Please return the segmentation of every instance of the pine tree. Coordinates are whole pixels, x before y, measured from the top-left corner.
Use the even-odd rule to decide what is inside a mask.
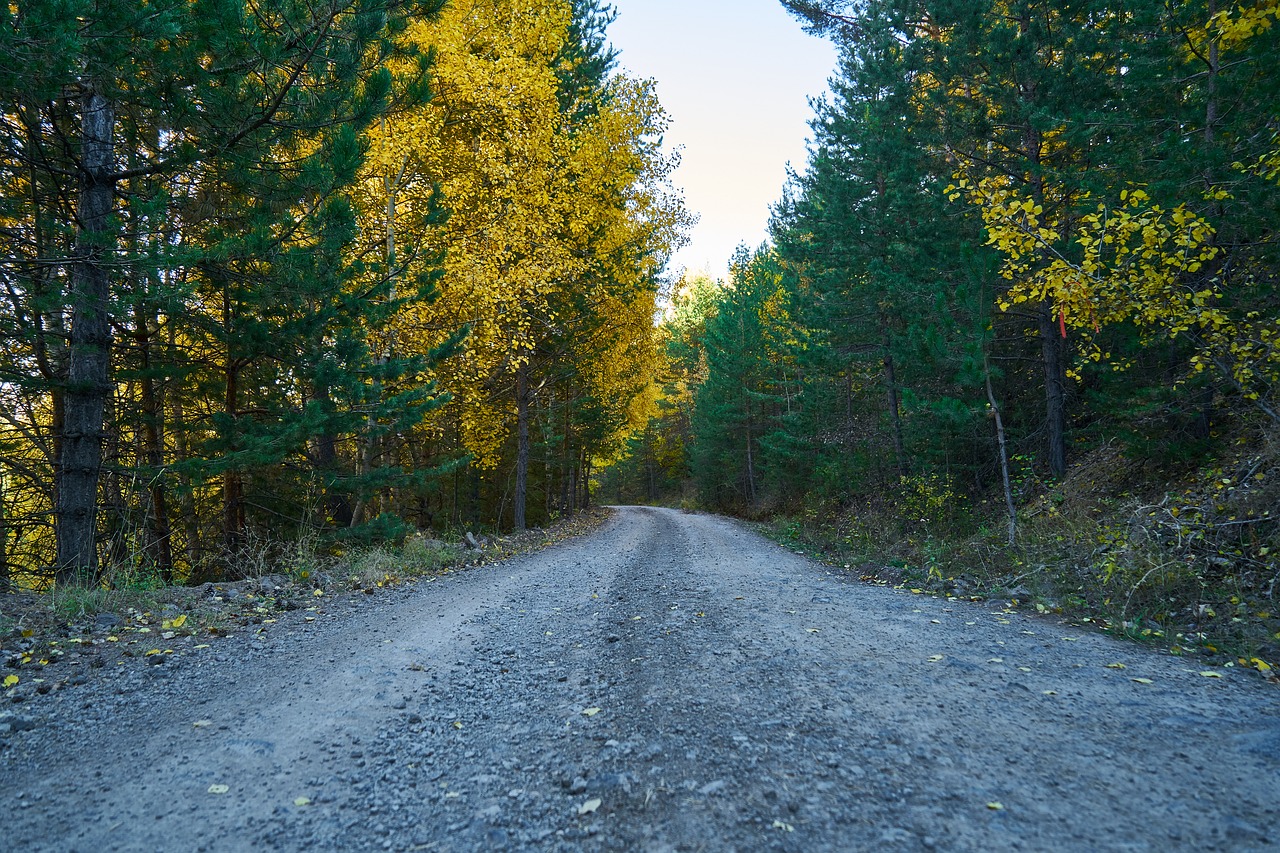
[[[265,16],[231,0],[211,0],[197,4],[112,0],[106,3],[35,2],[8,8],[0,83],[7,142],[1,167],[7,179],[29,184],[31,203],[19,211],[25,246],[53,249],[34,270],[28,253],[6,256],[3,276],[20,299],[15,316],[39,318],[27,339],[37,360],[49,351],[45,317],[66,328],[65,367],[50,359],[42,379],[55,401],[54,431],[58,445],[54,482],[57,544],[54,560],[60,582],[97,577],[97,502],[103,459],[103,432],[112,376],[113,325],[122,321],[126,278],[118,273],[127,219],[116,201],[123,189],[185,199],[196,206],[215,204],[220,183],[259,181],[281,235],[324,217],[358,153],[349,143],[387,104],[388,79],[375,68],[398,49],[394,38],[410,17],[432,13],[434,4],[376,0],[335,0],[328,4],[279,3]],[[224,234],[225,244],[194,247],[177,240],[181,255],[195,267],[191,249],[215,266],[238,252],[267,250],[285,241],[264,241],[261,228],[256,234]],[[321,168],[320,152],[338,154],[336,168]],[[157,242],[170,254],[176,247],[172,233]],[[152,260],[172,269],[182,261],[152,255]],[[56,292],[66,292],[61,304],[48,300]],[[236,201],[253,196],[247,185]],[[181,293],[165,298],[180,305]]]

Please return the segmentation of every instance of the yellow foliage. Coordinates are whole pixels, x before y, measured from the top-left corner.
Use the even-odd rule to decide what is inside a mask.
[[[393,219],[397,245],[414,246],[414,258],[396,258],[406,274],[443,256],[444,275],[438,300],[400,319],[396,347],[426,353],[460,329],[469,329],[464,351],[440,365],[438,378],[453,396],[444,416],[456,423],[463,443],[481,468],[496,465],[514,417],[514,376],[537,358],[571,357],[596,398],[613,402],[624,418],[631,409],[632,380],[651,371],[655,278],[686,217],[665,186],[673,164],[660,155],[655,141],[667,122],[649,83],[618,77],[599,108],[584,117],[565,114],[558,100],[557,62],[570,32],[571,8],[566,0],[456,0],[435,19],[416,23],[407,36],[422,48],[435,50],[434,97],[428,107],[384,121],[371,137],[371,158],[360,202],[366,211],[387,211],[382,222]],[[438,203],[449,212],[443,224],[430,221],[427,213]]]
[[[1153,202],[1142,186],[1131,186],[1120,193],[1118,204],[1098,203],[1093,211],[1067,225],[1025,195],[1025,191],[1004,176],[971,180],[958,174],[948,196],[954,200],[962,197],[980,208],[990,244],[1003,255],[1002,274],[1011,284],[999,303],[1003,311],[1021,303],[1049,303],[1063,328],[1081,331],[1087,339],[1086,357],[1098,362],[1108,357],[1090,337],[1104,326],[1132,321],[1148,338],[1192,335],[1199,347],[1190,364],[1196,372],[1215,365],[1230,377],[1248,399],[1258,400],[1257,385],[1274,382],[1280,374],[1280,349],[1276,345],[1277,328],[1258,316],[1234,317],[1223,308],[1217,279],[1206,274],[1219,253],[1210,224],[1183,204],[1169,210]]]

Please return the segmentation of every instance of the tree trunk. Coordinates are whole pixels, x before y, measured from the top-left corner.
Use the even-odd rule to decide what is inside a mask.
[[[115,242],[111,220],[114,198],[113,151],[114,107],[107,98],[90,88],[82,97],[83,146],[77,212],[79,227],[71,273],[70,305],[72,309],[68,382],[64,403],[63,442],[56,510],[56,583],[97,582],[99,570],[96,549],[96,504],[101,465],[105,398],[109,390],[109,358],[112,344],[109,311],[110,282],[108,269]]]
[[[172,549],[163,450],[163,407],[156,390],[152,369],[152,350],[151,327],[153,319],[140,301],[135,304],[135,337],[139,351],[141,366],[140,386],[142,415],[143,460],[150,478],[148,486],[149,503],[146,552],[166,584],[171,584],[173,579]]]
[[[1065,393],[1066,385],[1065,342],[1060,323],[1055,321],[1050,305],[1043,304],[1038,313],[1039,328],[1042,346],[1042,356],[1045,379],[1046,409],[1047,460],[1051,473],[1055,476],[1063,476],[1066,471],[1066,408]]]
[[[8,592],[11,587],[11,573],[8,555],[8,541],[9,529],[8,524],[7,501],[4,463],[0,458],[0,593]]]
[[[513,512],[513,526],[518,533],[526,530],[526,510],[527,480],[529,460],[529,364],[526,362],[517,369],[516,378],[517,436],[516,479]]]
[[[189,567],[188,582],[195,582],[201,579],[204,559],[199,520],[196,509],[193,484],[184,464],[190,457],[184,408],[180,395],[175,394],[170,397],[174,430],[175,461],[178,474],[179,491],[178,500],[184,538],[185,551]],[[176,332],[174,323],[168,323],[167,328],[167,344],[171,350],[176,347]]]
[[[1008,514],[1008,545],[1013,546],[1016,541],[1016,510],[1012,493],[1007,451],[1006,438],[1001,411],[995,397],[991,382],[989,369],[984,361],[984,379],[986,392],[995,423],[999,456],[1001,468],[1003,490]]]
[[[883,335],[883,365],[887,396],[887,403],[891,419],[895,459],[899,477],[906,477],[908,472],[905,457],[900,399],[896,378],[896,371],[891,349],[891,340],[887,332]]]
[[[349,498],[337,485],[339,474],[337,446],[337,440],[328,426],[315,439],[316,466],[322,481],[324,510],[328,521],[339,528],[347,528],[351,526],[354,513]],[[322,406],[327,414],[332,414],[334,408],[328,387],[315,387],[311,395],[312,401]]]
[[[232,463],[223,473],[223,545],[226,558],[231,558],[239,552],[243,544],[244,513],[243,504],[243,484],[240,471]],[[232,425],[233,434],[227,451],[233,454],[238,443],[236,435],[238,428],[236,421],[238,414],[238,367],[229,364],[225,372],[225,411]]]

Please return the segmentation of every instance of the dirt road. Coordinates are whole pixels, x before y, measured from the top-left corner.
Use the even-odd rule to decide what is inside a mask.
[[[0,768],[0,848],[15,850],[787,850],[1260,850],[1280,847],[1280,690],[1242,672],[1204,678],[1195,661],[1152,652],[1050,620],[847,581],[723,518],[623,507],[599,532],[528,557],[424,583],[339,616],[283,624],[265,639],[234,638],[185,654],[177,666],[137,667],[46,698],[37,727],[11,735]]]

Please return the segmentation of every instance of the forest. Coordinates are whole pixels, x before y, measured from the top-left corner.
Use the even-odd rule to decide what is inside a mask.
[[[1181,648],[1238,649],[1255,669],[1276,658],[1280,482],[1280,117],[1276,3],[959,0],[781,0],[801,25],[839,48],[829,95],[814,102],[809,155],[780,190],[765,245],[739,248],[726,281],[666,268],[694,222],[671,178],[680,160],[661,141],[669,122],[652,82],[620,72],[606,31],[617,13],[602,0],[40,1],[10,5],[1,33],[0,254],[0,585],[37,590],[77,583],[110,588],[228,580],[303,549],[330,555],[429,536],[542,527],[592,502],[671,503],[760,520],[782,540],[873,580],[964,595],[1004,595]]]
[[[630,439],[627,459],[607,473],[603,493],[615,502],[675,501],[761,519],[785,542],[875,580],[954,594],[1003,595],[1179,649],[1240,650],[1242,664],[1268,671],[1280,648],[1275,599],[1280,580],[1280,254],[1280,128],[1277,3],[966,0],[782,0],[807,28],[834,41],[841,55],[828,97],[815,103],[809,161],[793,172],[773,213],[769,243],[739,249],[727,282],[689,274],[677,286],[658,328],[666,354],[654,421]]]
[[[591,471],[642,421],[647,380],[659,356],[652,328],[664,267],[691,219],[668,179],[677,161],[659,147],[667,119],[650,82],[620,74],[604,33],[615,12],[596,0],[194,0],[34,0],[7,5],[0,33],[0,335],[0,586],[148,586],[233,578],[299,542],[320,553],[401,540],[413,532],[537,525],[588,502]]]

